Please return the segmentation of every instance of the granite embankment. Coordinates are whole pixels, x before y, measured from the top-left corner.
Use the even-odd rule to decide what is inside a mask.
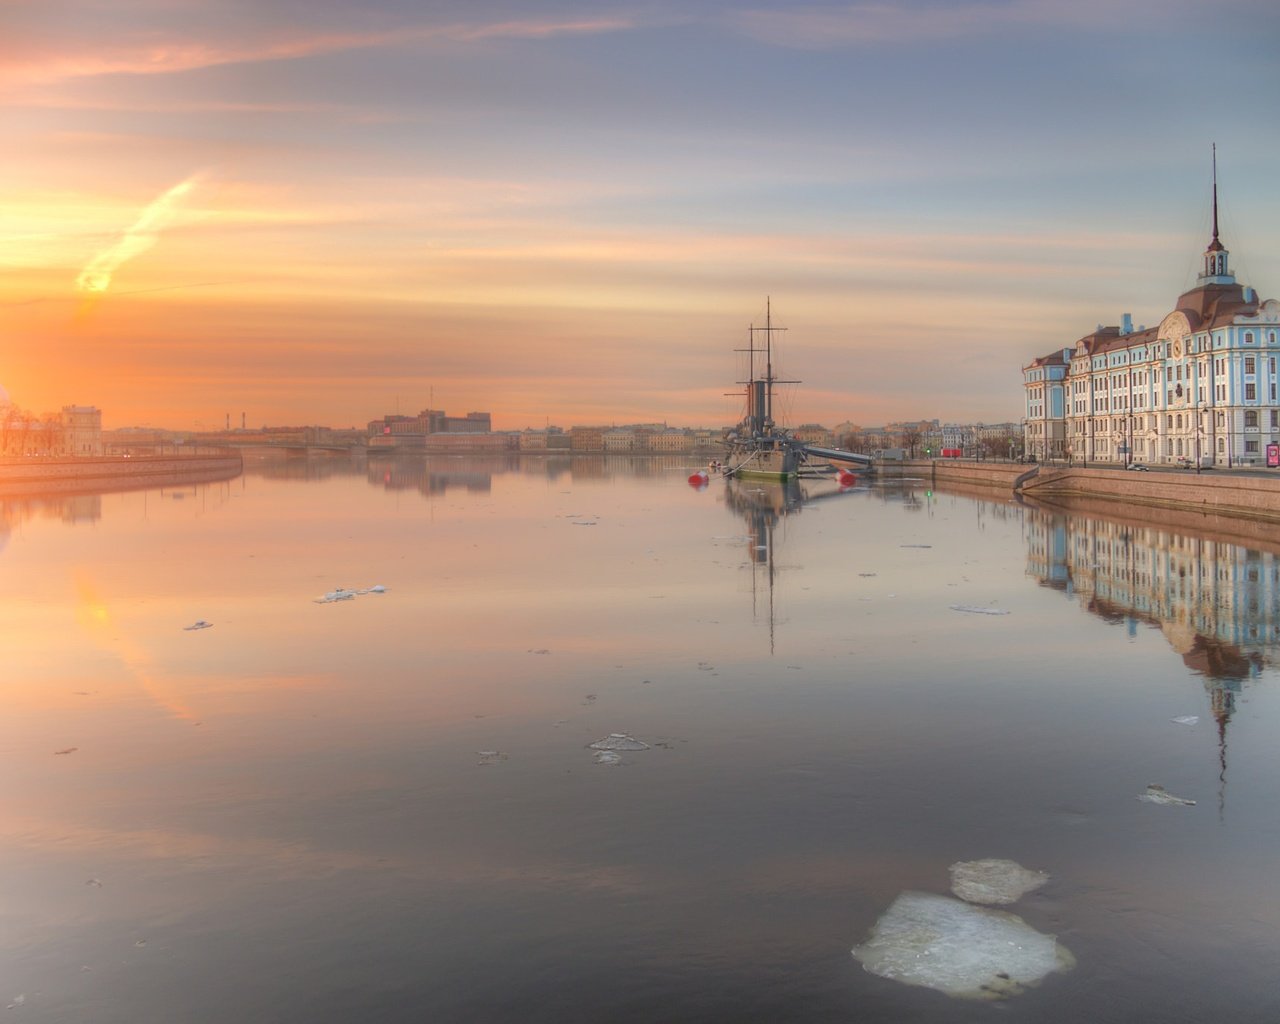
[[[244,468],[239,452],[212,455],[58,458],[0,458],[0,495],[100,492],[228,480],[238,476]]]
[[[1230,516],[1280,522],[1280,472],[1273,476],[1251,472],[1216,470],[1199,473],[1173,469],[1131,473],[1118,467],[1090,468],[1052,464],[1029,466],[1011,463],[934,460],[881,465],[880,472],[884,478],[907,477],[920,479],[939,489],[978,489],[1011,497],[1016,490],[1025,498],[1063,506],[1082,500],[1198,512],[1216,516]]]

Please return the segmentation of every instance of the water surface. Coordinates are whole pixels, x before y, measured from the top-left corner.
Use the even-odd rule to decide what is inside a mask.
[[[0,838],[0,1000],[17,1021],[803,1021],[1257,1021],[1278,1019],[1280,707],[1275,666],[1280,548],[1181,523],[1026,508],[1003,498],[933,492],[923,480],[841,490],[824,481],[790,494],[760,484],[689,487],[680,461],[596,459],[258,462],[232,482],[73,498],[7,500],[0,508],[0,613],[4,658],[0,759],[6,810]],[[1008,857],[1052,879],[1009,909],[1071,950],[1078,966],[994,1007],[872,976],[850,954],[901,891],[947,892],[953,862]],[[623,732],[650,746],[599,765],[589,743]],[[1196,804],[1160,807],[1136,799],[1153,782]],[[387,591],[317,604],[326,592],[377,585]]]

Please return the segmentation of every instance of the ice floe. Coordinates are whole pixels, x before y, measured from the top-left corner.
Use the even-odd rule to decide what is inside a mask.
[[[597,764],[610,765],[617,765],[622,763],[622,758],[620,754],[613,750],[597,750],[594,755],[594,759]]]
[[[950,609],[955,611],[975,614],[1001,616],[1010,614],[1009,611],[992,607],[969,606],[963,605],[949,605]]]
[[[1150,784],[1143,793],[1136,798],[1146,802],[1164,805],[1176,805],[1193,806],[1197,804],[1195,800],[1178,797],[1170,793],[1162,786],[1158,784]]]
[[[1051,935],[1042,934],[1011,913],[976,906],[947,896],[911,891],[902,893],[876,923],[868,940],[852,950],[852,955],[872,974],[908,984],[930,988],[959,998],[998,999],[1017,994],[1052,973],[1074,967],[1074,956]]]
[[[212,623],[202,619],[200,619],[189,625],[182,628],[186,631],[190,631],[206,629],[211,627]]]
[[[494,750],[482,750],[476,752],[479,758],[477,763],[482,766],[486,766],[496,764],[507,760],[508,756],[505,752]]]
[[[650,749],[650,745],[623,733],[612,733],[608,736],[587,746],[591,749],[606,751],[634,751]]]
[[[379,584],[358,589],[351,589],[340,587],[326,593],[321,597],[315,599],[315,603],[332,603],[340,601],[352,600],[356,597],[371,594],[384,594],[387,589],[384,585]]]
[[[989,858],[957,863],[950,866],[952,892],[966,902],[984,904],[1007,904],[1015,902],[1024,895],[1044,885],[1050,879],[1047,873],[1028,869],[1011,860]]]
[[[1173,717],[1171,721],[1175,724],[1190,726],[1197,724],[1199,720],[1199,716],[1189,715]]]

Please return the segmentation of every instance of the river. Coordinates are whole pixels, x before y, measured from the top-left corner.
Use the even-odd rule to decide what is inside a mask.
[[[924,482],[689,485],[687,462],[603,457],[348,461],[344,458],[248,462],[237,480],[98,495],[0,501],[0,627],[3,637],[0,1001],[14,1022],[148,1022],[981,1021],[1273,1021],[1279,1018],[1280,678],[1280,545],[1258,548],[1160,517],[1069,512],[928,489]],[[904,892],[951,897],[952,864],[1006,858],[1048,879],[1002,908],[1063,953],[1058,968],[994,1004],[868,969],[888,910]],[[956,955],[936,936],[907,955],[919,961]]]

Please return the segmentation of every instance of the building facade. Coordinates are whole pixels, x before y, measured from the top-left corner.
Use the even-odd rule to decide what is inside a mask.
[[[93,406],[68,405],[62,407],[60,414],[60,454],[76,456],[99,456],[104,453],[101,410]]]
[[[1127,313],[1119,326],[1105,326],[1024,366],[1026,452],[1040,458],[1095,462],[1236,466],[1280,464],[1280,402],[1277,395],[1277,364],[1280,359],[1280,299],[1261,300],[1253,288],[1238,283],[1229,268],[1229,253],[1219,238],[1215,183],[1212,236],[1195,287],[1183,294],[1155,328],[1134,327]]]

